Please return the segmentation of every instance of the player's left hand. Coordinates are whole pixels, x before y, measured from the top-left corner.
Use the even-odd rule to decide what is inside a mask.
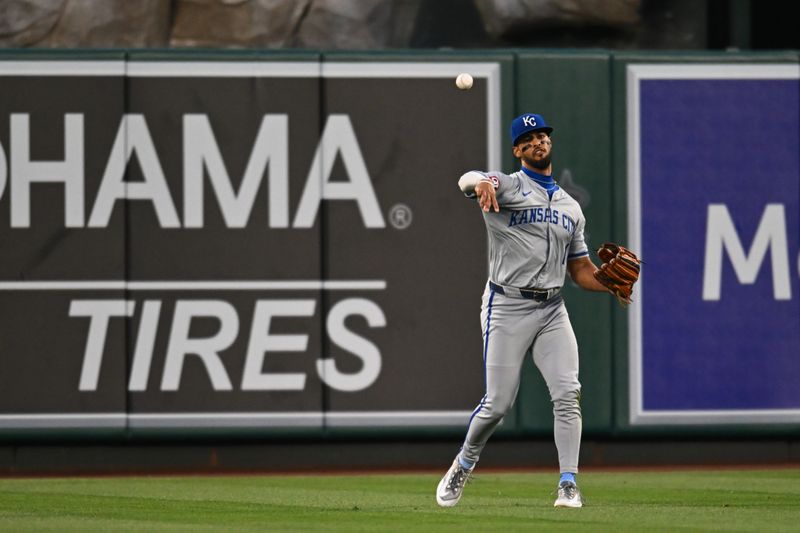
[[[639,279],[641,261],[635,253],[620,245],[613,243],[604,243],[597,253],[603,263],[594,273],[595,279],[609,290],[623,307],[631,303],[631,297],[634,283]]]
[[[497,202],[495,190],[493,184],[487,181],[482,181],[475,186],[474,190],[481,208],[485,212],[489,212],[490,209],[494,209],[495,212],[499,212],[499,206]]]

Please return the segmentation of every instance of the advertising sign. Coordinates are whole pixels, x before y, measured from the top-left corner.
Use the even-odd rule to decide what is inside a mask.
[[[630,418],[632,424],[792,423],[800,421],[800,205],[800,128],[800,69],[797,64],[645,65],[628,65],[628,202],[630,243],[645,261],[636,303],[630,307]]]
[[[464,426],[482,391],[479,324],[464,319],[477,315],[486,271],[482,221],[457,188],[458,176],[471,168],[500,168],[499,64],[489,63],[183,62],[133,61],[0,61],[0,424],[0,428],[126,427],[133,428],[244,428],[366,426]],[[461,71],[470,71],[477,81],[471,91],[456,91],[452,80]]]

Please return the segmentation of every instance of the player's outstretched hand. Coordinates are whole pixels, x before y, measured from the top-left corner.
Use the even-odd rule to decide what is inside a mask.
[[[494,209],[495,212],[499,212],[499,206],[497,202],[495,189],[491,182],[483,181],[477,184],[474,190],[481,208],[485,212],[489,212],[490,209]]]

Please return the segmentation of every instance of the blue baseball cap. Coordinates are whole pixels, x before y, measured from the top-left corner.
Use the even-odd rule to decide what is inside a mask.
[[[532,131],[543,131],[549,135],[553,130],[553,128],[547,125],[542,115],[527,113],[517,117],[512,121],[510,130],[511,134],[512,145],[515,145],[520,136]]]

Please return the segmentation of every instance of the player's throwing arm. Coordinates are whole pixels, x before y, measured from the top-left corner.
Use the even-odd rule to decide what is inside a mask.
[[[476,198],[481,209],[487,213],[491,210],[499,213],[499,205],[497,199],[496,186],[490,177],[487,177],[480,173],[474,171],[470,171],[461,176],[458,184],[460,189],[468,196],[472,195]]]
[[[478,200],[479,205],[484,212],[489,212],[492,208],[495,212],[499,212],[499,206],[497,201],[496,194],[493,184],[489,181],[479,181],[474,187],[474,192]]]

